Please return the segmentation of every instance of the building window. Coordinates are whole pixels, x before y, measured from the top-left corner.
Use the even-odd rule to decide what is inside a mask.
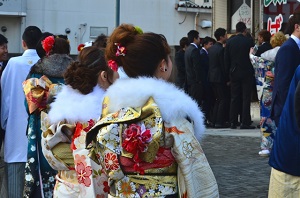
[[[204,0],[204,3],[209,3],[209,0]]]

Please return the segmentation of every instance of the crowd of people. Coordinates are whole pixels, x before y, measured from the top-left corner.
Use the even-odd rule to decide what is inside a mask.
[[[299,88],[299,83],[300,33],[299,29],[300,23],[300,11],[295,11],[288,21],[285,33],[279,32],[273,35],[267,30],[262,30],[258,33],[257,46],[249,36],[246,26],[243,22],[237,22],[236,27],[236,33],[228,39],[225,28],[218,28],[214,33],[216,42],[209,38],[202,39],[202,50],[200,46],[199,32],[192,30],[187,34],[188,44],[184,36],[180,41],[180,50],[176,53],[175,62],[178,70],[176,85],[190,95],[204,112],[206,127],[237,129],[237,125],[242,129],[253,129],[257,127],[251,125],[250,107],[253,97],[259,99],[261,120],[258,126],[262,133],[260,156],[270,156],[269,163],[272,168],[272,172],[270,178],[269,197],[300,197],[299,185],[300,179],[299,168],[300,164],[299,145],[300,138],[299,127]],[[207,96],[211,104],[210,108],[207,108]],[[210,40],[215,45],[206,47]]]
[[[66,36],[43,32],[37,26],[30,26],[25,29],[22,38],[24,53],[20,56],[10,58],[6,65],[2,64],[1,88],[2,92],[1,103],[1,126],[4,131],[0,134],[4,136],[4,174],[1,190],[1,197],[109,197],[220,197],[216,180],[200,144],[205,129],[203,114],[195,101],[184,92],[168,81],[173,68],[170,56],[171,51],[167,41],[163,35],[150,32],[144,33],[139,27],[128,24],[122,24],[114,30],[110,37],[99,36],[95,42],[83,44],[78,47],[80,51],[75,61],[70,56],[70,46]],[[7,39],[1,34],[0,41],[3,60],[7,61]],[[119,72],[124,77],[120,78]]]
[[[101,34],[96,41],[78,46],[79,53],[74,61],[70,56],[70,45],[67,37],[46,32],[42,33],[37,26],[28,26],[22,36],[23,55],[8,59],[8,40],[0,33],[1,95],[1,141],[4,145],[4,176],[1,189],[1,197],[98,197],[205,197],[210,198],[219,197],[218,185],[211,168],[201,147],[201,141],[206,127],[239,129],[253,129],[250,113],[250,105],[257,84],[261,86],[260,94],[262,142],[259,154],[270,156],[269,163],[272,167],[269,190],[269,197],[300,196],[298,187],[300,180],[300,152],[299,148],[300,134],[299,122],[300,74],[300,13],[296,13],[290,17],[287,28],[288,40],[281,31],[272,36],[267,30],[261,30],[258,34],[258,47],[249,39],[246,25],[242,22],[236,23],[236,34],[228,38],[225,28],[217,28],[214,33],[215,39],[207,37],[201,40],[198,31],[192,29],[180,41],[180,49],[175,56],[175,64],[177,68],[177,77],[174,84],[168,81],[173,71],[170,46],[163,35],[151,32],[145,32],[139,27],[129,24],[123,24],[115,28],[109,38]]]

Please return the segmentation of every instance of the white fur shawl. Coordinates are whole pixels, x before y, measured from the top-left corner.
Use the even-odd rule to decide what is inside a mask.
[[[79,121],[80,122],[85,122],[91,119],[98,119],[101,114],[102,110],[102,104],[103,98],[105,91],[98,86],[94,87],[92,92],[86,95],[84,95],[77,90],[74,89],[67,85],[64,85],[61,91],[57,95],[55,100],[50,106],[50,110],[48,115],[51,123],[57,123],[65,119],[70,123]]]
[[[203,119],[203,113],[199,109],[197,103],[181,90],[177,88],[172,84],[160,79],[152,78],[143,77],[139,78],[131,78],[119,79],[112,85],[108,89],[105,95],[109,97],[111,105],[108,108],[110,113],[118,110],[123,107],[140,107],[144,105],[151,95],[159,107],[164,121],[169,122],[172,120],[180,118],[185,118],[189,117],[194,123],[195,135],[199,141],[205,130]]]

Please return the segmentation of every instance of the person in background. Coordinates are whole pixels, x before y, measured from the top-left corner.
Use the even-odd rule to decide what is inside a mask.
[[[4,35],[0,34],[0,80],[3,71],[6,66],[8,59],[8,45],[7,47],[8,42],[7,38]],[[0,127],[0,152],[2,147],[2,142],[4,139],[4,135],[5,131]],[[0,91],[0,99],[1,97],[1,89]],[[0,108],[1,110],[1,106],[0,104]],[[0,158],[1,160],[1,156]]]
[[[208,50],[213,46],[214,40],[213,38],[209,37],[205,37],[202,41],[202,47],[200,51],[200,59],[201,67],[204,67],[204,71],[203,90],[204,91],[203,96],[203,101],[201,107],[202,111],[203,110],[205,117],[205,123],[206,127],[213,127],[212,118],[211,117],[212,112],[211,111],[213,107],[214,103],[213,104],[214,98],[214,96],[212,88],[210,83],[208,80],[209,61],[209,57]]]
[[[271,33],[268,31],[264,29],[258,33],[258,42],[259,46],[257,48],[256,44],[254,47],[254,51],[253,52],[255,56],[260,57],[262,53],[263,53],[268,50],[272,49],[272,47],[270,43]],[[257,102],[259,101],[257,89],[257,82],[255,76],[253,79],[252,97],[252,102]],[[257,126],[258,128],[260,127],[258,126]]]
[[[27,161],[25,169],[25,180],[24,197],[43,197],[47,198],[53,197],[53,191],[55,183],[55,176],[57,172],[49,166],[42,152],[41,141],[41,112],[48,112],[49,108],[49,104],[54,96],[60,91],[62,84],[64,84],[63,74],[66,70],[69,64],[73,62],[73,58],[69,57],[70,51],[70,46],[68,40],[51,34],[52,33],[44,33],[37,45],[37,52],[41,59],[33,66],[31,68],[26,81],[22,83],[26,100],[26,108],[29,115],[27,132],[28,142],[28,146]],[[43,83],[45,86],[41,86]]]
[[[290,83],[289,88],[285,102],[281,113],[280,120],[277,126],[276,135],[275,134],[274,142],[270,156],[269,165],[272,167],[271,171],[269,187],[269,191],[268,197],[300,197],[300,191],[299,187],[300,181],[300,137],[300,129],[297,123],[295,113],[295,109],[296,89],[300,81],[300,66],[298,66],[294,74]],[[275,76],[276,81],[277,76]],[[275,70],[276,73],[276,67]]]
[[[5,162],[4,181],[7,188],[8,197],[23,197],[25,164],[27,160],[27,152],[28,140],[26,134],[26,129],[28,122],[28,116],[24,104],[25,97],[23,92],[22,83],[26,78],[31,67],[40,59],[36,51],[36,46],[42,34],[40,29],[35,26],[28,26],[24,31],[22,38],[22,46],[25,51],[22,56],[14,57],[9,60],[1,78],[1,87],[2,91],[1,102],[1,123],[2,127],[5,131],[4,148],[4,160]]]
[[[272,45],[270,44],[271,34],[270,32],[264,29],[262,30],[258,33],[258,43],[259,45],[255,54],[253,55],[260,57],[263,52],[264,54],[264,52],[269,50],[272,49]]]
[[[109,68],[105,60],[103,51],[95,46],[82,48],[78,57],[78,60],[70,64],[67,70],[64,74],[64,78],[66,84],[56,96],[55,100],[50,106],[50,110],[47,116],[44,113],[42,121],[42,149],[44,155],[53,169],[57,170],[56,183],[53,198],[78,197],[106,197],[109,190],[107,177],[102,167],[92,161],[88,156],[88,151],[85,145],[86,134],[95,123],[97,119],[101,116],[103,96],[106,90],[118,77],[117,68]]]
[[[123,24],[114,29],[109,39],[105,54],[108,62],[115,66],[121,65],[129,78],[119,79],[108,88],[103,104],[102,117],[87,134],[87,144],[92,141],[93,145],[91,151],[96,156],[95,160],[103,166],[109,178],[110,196],[117,197],[204,197],[219,197],[217,183],[201,147],[196,137],[200,138],[201,134],[204,132],[203,115],[195,101],[171,83],[167,82],[172,72],[172,62],[170,58],[170,48],[164,36],[156,33],[139,33],[134,25]]]
[[[297,10],[289,19],[287,25],[286,32],[291,35],[289,39],[281,46],[277,53],[275,60],[275,71],[274,76],[275,76],[273,89],[272,96],[271,117],[275,122],[276,126],[278,126],[280,117],[285,101],[289,88],[290,82],[294,74],[295,70],[300,63],[300,47],[299,49],[300,43],[300,10]]]
[[[4,35],[0,34],[0,77],[8,61],[8,41],[6,37]]]
[[[107,36],[103,34],[100,34],[93,43],[92,46],[93,46],[97,47],[101,49],[105,49],[107,44]]]
[[[295,107],[295,113],[296,121],[299,129],[300,127],[300,83],[298,83],[295,93],[295,99],[294,103]]]
[[[247,31],[246,25],[242,22],[238,22],[236,25],[236,30],[237,34],[232,38],[228,39],[225,49],[225,65],[228,72],[230,76],[231,100],[230,109],[230,121],[232,130],[237,128],[238,115],[241,104],[242,104],[242,114],[241,112],[242,121],[239,129],[252,129],[257,128],[251,125],[251,121],[250,110],[252,87],[253,83],[254,70],[249,58],[249,50],[253,45],[250,39],[246,37]]]
[[[205,79],[205,71],[201,64],[200,51],[198,46],[200,45],[200,41],[199,32],[195,30],[192,30],[188,32],[188,35],[189,45],[186,49],[185,54],[185,60],[186,80],[187,92],[197,103],[199,107],[202,105],[204,90],[203,84]]]
[[[286,40],[285,35],[281,32],[276,32],[271,38],[270,42],[273,48],[261,54],[261,57],[255,56],[253,54],[253,48],[251,48],[249,54],[251,62],[255,70],[256,81],[258,85],[261,92],[260,103],[260,118],[261,118],[259,127],[262,133],[261,149],[259,152],[259,156],[269,156],[272,147],[273,141],[274,136],[276,131],[276,127],[274,123],[270,117],[271,106],[272,102],[272,95],[274,80],[274,64],[276,55],[280,47]]]
[[[185,62],[184,58],[185,50],[189,44],[188,38],[186,37],[182,37],[180,40],[180,49],[176,52],[175,57],[175,64],[177,68],[177,75],[175,84],[180,88],[186,91],[187,91],[186,84],[186,79]]]
[[[209,64],[208,79],[211,84],[214,95],[216,99],[214,104],[213,111],[212,121],[215,128],[224,128],[229,127],[229,124],[224,120],[226,112],[226,107],[229,101],[228,93],[229,91],[227,83],[229,82],[228,74],[226,74],[225,66],[224,61],[224,49],[223,45],[227,42],[227,34],[225,28],[218,28],[214,33],[214,35],[217,40],[216,44],[213,45],[208,51],[209,60]]]

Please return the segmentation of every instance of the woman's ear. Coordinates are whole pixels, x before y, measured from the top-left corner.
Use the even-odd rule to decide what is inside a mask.
[[[162,72],[168,71],[167,70],[167,64],[165,59],[164,59],[160,62],[159,66],[159,70]]]
[[[101,71],[98,77],[98,85],[103,88],[106,89],[108,88],[110,84],[109,84],[108,80],[108,76],[106,71]]]

